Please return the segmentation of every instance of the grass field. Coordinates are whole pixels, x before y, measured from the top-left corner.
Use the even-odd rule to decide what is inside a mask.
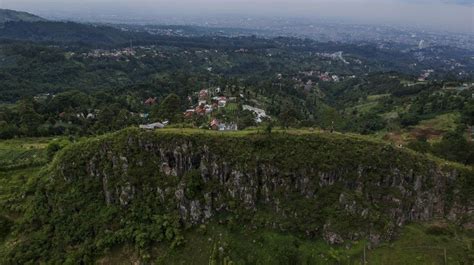
[[[436,142],[440,140],[445,133],[450,131],[454,131],[459,123],[457,122],[460,118],[460,114],[456,112],[454,113],[450,113],[442,114],[430,119],[420,121],[416,126],[409,127],[404,129],[395,130],[390,132],[380,132],[376,134],[376,138],[382,138],[390,142],[394,142],[398,144],[405,144],[410,141],[422,136],[427,138],[428,142]]]
[[[366,241],[358,241],[348,242],[338,246],[330,246],[320,239],[309,240],[294,235],[265,230],[255,230],[245,226],[231,227],[211,223],[187,231],[185,237],[185,245],[175,248],[164,245],[157,245],[153,251],[154,256],[160,257],[153,261],[157,264],[210,264],[213,258],[219,264],[230,261],[234,264],[322,264],[341,264],[360,265],[364,264],[364,247],[366,264],[383,265],[416,265],[472,264],[474,257],[472,249],[473,235],[458,231],[451,226],[435,224],[412,224],[405,227],[397,240],[371,249]],[[133,249],[129,247],[122,247],[112,250],[101,259],[99,264],[131,264],[137,260],[137,255],[133,254]]]
[[[452,131],[456,129],[456,126],[457,122],[460,118],[460,114],[456,112],[454,113],[449,113],[440,115],[435,117],[431,119],[420,121],[419,125],[415,126],[415,128],[431,128],[435,130],[446,132],[447,131]]]
[[[377,95],[371,95],[367,96],[367,100],[370,101],[376,101],[383,98],[388,97],[392,94],[379,94]]]
[[[32,166],[39,166],[43,165],[47,162],[46,151],[48,143],[53,139],[49,138],[23,138],[21,139],[16,139],[0,141],[0,170],[6,170],[18,168],[24,168]]]
[[[398,239],[391,243],[386,244],[368,253],[369,264],[428,264],[474,264],[474,248],[473,250],[474,236],[473,231],[464,233],[460,233],[451,226],[444,224],[433,223],[429,225],[416,224],[405,227]]]

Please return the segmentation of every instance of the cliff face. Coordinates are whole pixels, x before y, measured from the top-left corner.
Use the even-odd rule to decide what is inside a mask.
[[[329,243],[342,243],[346,240],[368,239],[375,244],[391,238],[399,227],[411,221],[425,221],[437,218],[447,218],[453,222],[462,223],[472,222],[473,204],[472,195],[465,193],[472,188],[472,170],[445,166],[443,169],[434,162],[412,153],[389,146],[348,137],[329,135],[223,135],[196,134],[152,133],[129,130],[113,136],[71,147],[60,155],[53,167],[52,181],[66,193],[73,192],[95,194],[90,200],[96,200],[105,207],[118,206],[124,211],[129,211],[133,204],[146,199],[148,203],[157,204],[161,212],[176,212],[183,224],[194,225],[213,220],[228,222],[228,216],[237,216],[238,220],[255,227],[268,227],[284,231],[300,232],[310,237],[322,237]],[[54,202],[58,211],[68,207],[75,207],[79,211],[86,211],[86,203],[78,206],[64,198]],[[58,196],[53,190],[51,197]]]

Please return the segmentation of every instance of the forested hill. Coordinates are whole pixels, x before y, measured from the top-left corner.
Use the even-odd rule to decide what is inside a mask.
[[[444,216],[463,223],[472,224],[468,209],[472,208],[472,169],[457,165],[441,164],[415,153],[354,136],[293,130],[288,132],[258,133],[249,131],[225,134],[195,130],[166,129],[157,133],[128,129],[119,132],[86,141],[67,147],[56,157],[43,180],[36,183],[34,196],[22,227],[17,231],[22,239],[4,257],[5,264],[23,264],[33,262],[60,264],[91,264],[110,249],[125,245],[133,246],[150,259],[154,255],[148,250],[157,244],[177,246],[194,243],[189,236],[190,228],[211,222],[225,224],[230,230],[251,227],[255,231],[271,230],[277,232],[290,232],[308,239],[321,238],[332,244],[341,244],[365,239],[375,246],[394,237],[402,226],[412,221],[427,221]],[[263,258],[253,254],[258,261],[254,263],[237,247],[226,247],[230,251],[226,254],[238,264],[278,264],[274,262],[259,262]],[[281,255],[295,261],[282,264],[298,264],[299,249],[290,254],[286,251]],[[315,264],[320,256],[308,257],[309,264]],[[178,255],[184,250],[177,248],[174,255]],[[185,254],[196,256],[200,254],[193,251]],[[192,264],[205,264],[201,261]]]
[[[107,45],[122,44],[129,43],[131,39],[135,39],[139,38],[145,40],[150,36],[145,33],[135,33],[125,32],[115,28],[103,26],[97,26],[68,22],[49,22],[44,21],[35,23],[23,22],[7,22],[4,27],[0,29],[0,39],[18,40],[38,42],[65,43],[80,43],[94,45]]]
[[[113,47],[121,47],[130,45],[131,40],[134,45],[165,45],[179,47],[210,48],[222,48],[229,47],[233,49],[244,48],[271,48],[275,47],[275,43],[270,40],[249,37],[241,38],[234,38],[218,37],[211,39],[208,37],[183,37],[177,36],[155,35],[150,34],[144,31],[133,31],[123,30],[115,27],[100,25],[83,24],[71,22],[51,22],[47,21],[35,22],[23,22],[9,22],[5,23],[3,28],[0,28],[0,40],[30,41],[31,42],[61,44],[75,44],[83,46],[102,47],[100,48]]]
[[[17,21],[31,22],[46,21],[45,19],[35,15],[25,12],[11,10],[5,9],[0,9],[0,24],[2,24],[8,22],[19,22]]]

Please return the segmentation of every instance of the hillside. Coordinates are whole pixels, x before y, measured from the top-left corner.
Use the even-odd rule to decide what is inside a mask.
[[[5,9],[0,9],[0,24],[2,24],[8,22],[17,22],[21,21],[26,22],[33,22],[46,21],[46,19],[40,17],[26,12],[17,11]]]
[[[10,243],[11,248],[5,259],[11,263],[25,263],[39,259],[47,263],[89,263],[102,256],[110,256],[119,247],[132,247],[132,252],[142,260],[163,259],[164,249],[171,248],[175,258],[185,251],[194,251],[192,255],[199,255],[197,247],[207,243],[199,241],[219,235],[221,239],[210,245],[217,249],[230,231],[248,231],[255,242],[286,242],[296,235],[306,243],[294,244],[279,250],[289,263],[299,259],[305,248],[316,247],[310,240],[324,240],[329,245],[354,248],[360,252],[363,241],[372,248],[396,238],[406,224],[447,219],[451,224],[467,228],[473,226],[469,210],[473,205],[474,186],[472,168],[437,162],[416,153],[356,136],[302,131],[278,132],[270,135],[248,131],[224,134],[199,130],[166,130],[158,132],[146,132],[135,129],[128,129],[116,133],[70,145],[57,156],[49,168],[27,193],[34,194],[25,213],[26,218],[17,229],[21,240]],[[224,245],[227,262],[234,259],[239,264],[251,262],[245,255],[244,242],[240,247],[234,243],[246,241],[234,235],[233,246]],[[220,259],[220,247],[207,256]],[[307,256],[306,261],[316,263],[320,256]],[[466,261],[468,257],[461,253],[457,259]],[[337,257],[341,253],[327,249]],[[293,235],[288,238],[283,235],[289,232]]]
[[[115,28],[103,26],[95,26],[70,22],[56,22],[40,21],[32,23],[21,21],[9,22],[5,23],[4,27],[0,29],[0,38],[3,39],[41,42],[64,43],[81,43],[91,45],[103,45],[105,46],[121,44],[129,44],[130,40],[140,36],[145,36],[141,39],[146,39],[147,34],[136,34],[122,31]]]

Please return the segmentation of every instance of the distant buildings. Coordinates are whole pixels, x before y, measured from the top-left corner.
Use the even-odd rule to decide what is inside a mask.
[[[426,48],[426,45],[424,40],[420,40],[420,41],[418,45],[418,49],[421,49],[419,50]]]
[[[432,73],[434,73],[434,70],[430,69],[428,70],[424,70],[420,75],[418,79],[418,81],[422,82],[427,80]]]
[[[237,131],[238,129],[238,127],[236,123],[222,123],[218,121],[220,120],[214,119],[213,119],[210,124],[210,129],[218,131]]]
[[[326,82],[332,81],[331,77],[328,72],[324,72],[326,73],[321,73],[319,77],[320,80]]]

